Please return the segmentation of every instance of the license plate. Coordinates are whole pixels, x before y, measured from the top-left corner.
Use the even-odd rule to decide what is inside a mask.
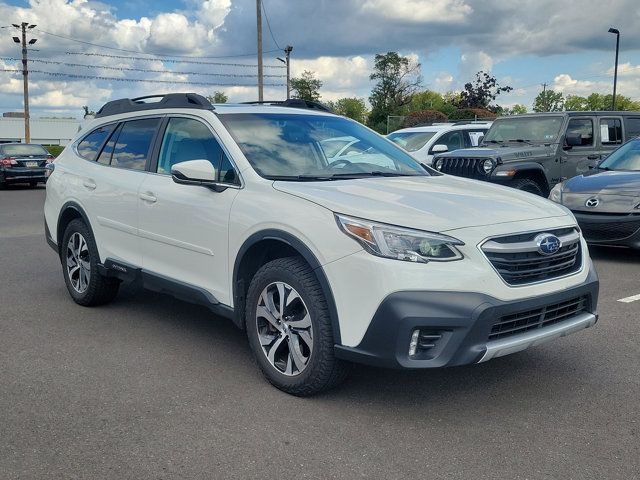
[[[38,167],[38,162],[25,162],[25,166],[31,168]]]

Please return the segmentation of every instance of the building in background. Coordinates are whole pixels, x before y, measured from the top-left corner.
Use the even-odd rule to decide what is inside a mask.
[[[80,127],[81,121],[76,119],[38,118],[30,118],[31,143],[50,145],[66,145],[75,135]],[[24,119],[21,115],[17,115],[13,112],[8,112],[0,118],[0,143],[19,142],[23,143],[25,141],[24,134]]]

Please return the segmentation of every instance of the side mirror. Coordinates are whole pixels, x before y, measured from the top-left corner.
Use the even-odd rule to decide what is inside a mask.
[[[217,183],[217,174],[216,170],[209,160],[199,159],[177,163],[172,166],[171,171],[173,181],[180,184],[193,185],[199,185],[203,186],[214,185]]]
[[[441,153],[448,152],[448,148],[447,145],[441,144],[437,144],[433,146],[431,150],[432,153]]]
[[[580,134],[581,133],[567,133],[565,137],[565,145],[568,147],[582,146],[582,138]]]

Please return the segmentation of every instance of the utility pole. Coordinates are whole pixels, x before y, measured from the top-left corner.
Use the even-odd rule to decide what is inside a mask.
[[[21,30],[21,38],[17,37],[13,37],[14,43],[20,43],[22,47],[22,63],[23,67],[22,71],[23,77],[24,112],[25,134],[25,143],[30,143],[30,123],[29,102],[28,79],[28,54],[27,45],[33,45],[38,39],[30,39],[27,43],[27,29],[31,30],[37,26],[24,21],[20,24],[13,24],[13,26]]]
[[[546,97],[546,91],[547,83],[543,83],[542,85],[543,87],[542,98],[544,103],[543,104],[544,111],[547,112],[549,111],[548,101]]]
[[[278,57],[276,59],[286,64],[286,99],[289,100],[290,98],[290,55],[293,48],[291,45],[287,45],[284,50],[285,54],[285,59]]]
[[[616,46],[615,59],[614,78],[613,93],[612,110],[615,111],[616,109],[616,94],[617,84],[618,62],[619,46],[620,34],[619,30],[614,28],[609,28],[608,33],[616,34]]]
[[[264,100],[263,93],[263,82],[264,84],[263,75],[263,59],[262,36],[262,29],[261,0],[256,0],[257,26],[257,34],[258,76],[258,100],[262,102]]]

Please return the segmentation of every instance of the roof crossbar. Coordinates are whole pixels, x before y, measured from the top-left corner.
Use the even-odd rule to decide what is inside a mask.
[[[204,97],[198,94],[192,93],[172,93],[168,94],[151,95],[130,99],[128,98],[115,100],[108,102],[102,106],[95,116],[97,118],[130,112],[134,112],[148,110],[170,108],[188,108],[214,110],[213,105]],[[156,101],[146,101],[151,99],[160,99]]]

